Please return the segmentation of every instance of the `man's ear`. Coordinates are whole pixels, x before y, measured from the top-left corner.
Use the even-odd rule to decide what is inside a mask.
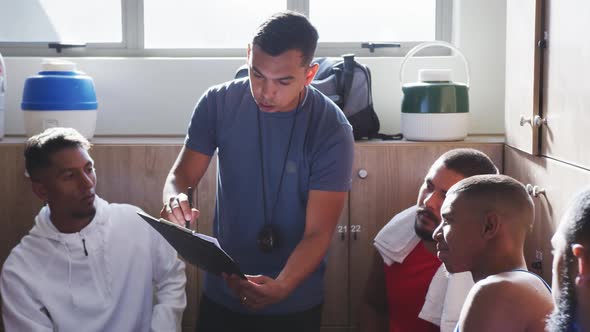
[[[494,238],[498,232],[500,228],[500,221],[498,215],[494,212],[486,212],[484,216],[484,220],[482,226],[482,237],[487,240]]]
[[[251,49],[251,44],[248,44],[247,49],[247,61],[248,65],[250,63]]]
[[[586,279],[590,278],[590,266],[589,257],[585,247],[583,245],[574,243],[571,248],[573,255],[577,258],[578,276]]]
[[[47,202],[48,200],[48,192],[46,188],[41,182],[35,181],[31,181],[32,186],[32,190],[38,198],[42,200],[43,202]]]
[[[305,84],[306,86],[310,84],[313,80],[319,68],[319,64],[317,63],[312,63],[307,70],[305,80]]]

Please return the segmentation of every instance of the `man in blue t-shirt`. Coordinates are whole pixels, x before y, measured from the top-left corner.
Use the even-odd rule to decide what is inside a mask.
[[[211,274],[206,275],[197,329],[201,331],[319,331],[323,298],[323,279],[325,268],[325,255],[351,183],[353,148],[352,128],[336,105],[310,85],[319,65],[311,63],[318,40],[317,31],[303,15],[291,12],[282,12],[273,16],[260,26],[248,47],[249,77],[212,87],[200,99],[193,114],[184,146],[170,172],[164,187],[162,217],[183,225],[187,221],[195,221],[199,211],[190,208],[185,192],[200,181],[216,150],[218,159],[218,185],[213,233],[223,248],[240,266],[248,280],[242,280],[234,275],[221,278]]]

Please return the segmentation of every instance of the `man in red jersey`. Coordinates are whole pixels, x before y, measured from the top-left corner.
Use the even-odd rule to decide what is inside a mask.
[[[490,158],[481,152],[473,149],[456,149],[447,152],[438,158],[431,167],[420,189],[416,205],[411,207],[395,216],[380,232],[375,239],[376,248],[371,269],[367,281],[361,315],[361,331],[419,332],[426,331],[440,331],[439,326],[418,317],[425,303],[425,298],[434,275],[441,265],[436,255],[435,243],[432,238],[433,232],[440,222],[440,209],[445,198],[446,192],[452,185],[465,178],[479,174],[496,174],[497,170]]]

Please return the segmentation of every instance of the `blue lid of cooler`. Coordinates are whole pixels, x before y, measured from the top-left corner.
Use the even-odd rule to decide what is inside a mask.
[[[29,111],[33,110],[38,111],[75,110],[96,110],[98,106],[94,85],[92,78],[81,72],[76,70],[75,64],[71,62],[51,60],[53,61],[43,63],[43,70],[34,76],[27,78],[25,82],[21,106],[23,111]]]

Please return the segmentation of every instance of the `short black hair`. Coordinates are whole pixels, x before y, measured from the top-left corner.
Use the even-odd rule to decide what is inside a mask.
[[[451,150],[443,154],[439,159],[446,168],[467,177],[484,174],[498,174],[498,169],[487,155],[482,152],[475,149],[467,148],[460,148]]]
[[[505,197],[507,200],[514,201],[518,200],[517,197],[527,201],[532,201],[529,194],[524,185],[515,179],[509,176],[500,174],[482,174],[465,178],[454,185],[449,189],[449,193],[452,192],[456,194],[466,194],[470,196],[476,196],[480,195],[493,194],[501,197]]]
[[[51,156],[57,152],[67,148],[82,148],[86,150],[90,149],[91,145],[87,139],[82,136],[79,132],[71,128],[63,128],[58,127],[47,129],[43,132],[29,138],[26,143],[24,153],[26,170],[32,181],[39,181],[37,175],[39,170],[50,167],[51,165]]]
[[[289,50],[298,50],[302,52],[303,57],[303,61],[302,65],[310,64],[313,59],[319,36],[315,28],[305,16],[299,13],[291,11],[283,11],[273,15],[258,27],[251,44],[258,46],[266,53],[272,56],[277,56]]]
[[[519,213],[521,216],[518,220],[525,230],[530,230],[534,221],[534,204],[531,197],[523,184],[510,176],[498,174],[484,174],[468,177],[458,182],[449,189],[447,196],[453,195],[460,195],[469,200],[477,200],[488,209],[498,209],[511,211],[511,213]],[[522,217],[525,213],[529,219]]]
[[[566,242],[569,246],[575,243],[590,244],[590,188],[586,188],[586,189],[577,194],[571,203],[567,213],[568,220],[564,222],[568,222],[568,226],[565,231],[565,236]]]
[[[577,260],[572,251],[571,246],[576,243],[587,246],[590,242],[590,186],[577,194],[568,206],[565,217],[561,222],[565,224],[563,228],[559,227],[558,231],[563,231],[563,235],[566,243],[566,248],[562,256],[564,263],[559,271],[555,271],[560,275],[559,290],[559,297],[556,301],[556,305],[554,310],[547,320],[547,331],[569,331],[573,323],[577,319],[576,314],[579,304],[576,295],[577,292],[574,279],[571,275],[573,271],[577,270],[574,264]]]

